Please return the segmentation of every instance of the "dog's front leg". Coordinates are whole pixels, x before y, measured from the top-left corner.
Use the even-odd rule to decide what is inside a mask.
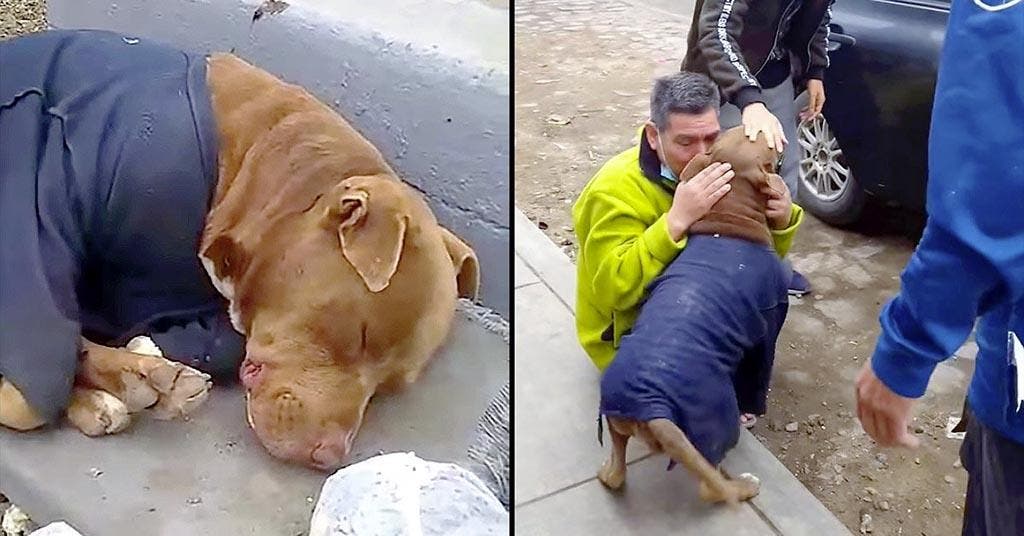
[[[750,499],[759,493],[759,484],[753,479],[731,480],[710,464],[692,444],[681,429],[668,419],[654,419],[646,424],[651,434],[657,440],[662,451],[695,474],[700,480],[700,498],[708,502],[725,502],[733,504]]]
[[[124,349],[102,346],[83,339],[81,360],[76,378],[76,385],[106,391],[124,402],[130,414],[152,406],[156,418],[171,418],[187,415],[204,402],[212,385],[209,375],[179,363],[157,356],[137,353]]]
[[[130,424],[130,417],[124,403],[113,396],[103,391],[76,386],[73,390],[66,413],[69,421],[86,435],[95,436],[120,432]],[[41,427],[46,421],[32,409],[16,387],[4,379],[0,377],[0,424],[19,431],[25,431]]]
[[[66,415],[69,421],[83,433],[89,436],[97,436],[117,433],[125,429],[132,421],[126,404],[110,393],[97,389],[74,386]]]
[[[610,418],[608,428],[612,443],[612,447],[609,459],[603,464],[597,476],[600,481],[607,487],[612,490],[619,490],[624,483],[627,469],[626,462],[626,450],[628,442],[630,436],[622,433],[618,430]]]

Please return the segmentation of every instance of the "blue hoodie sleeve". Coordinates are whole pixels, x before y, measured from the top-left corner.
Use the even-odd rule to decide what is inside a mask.
[[[930,222],[917,249],[903,272],[900,294],[884,306],[880,316],[881,331],[872,360],[873,371],[888,387],[901,396],[915,398],[923,396],[933,370],[938,363],[948,358],[969,336],[981,306],[997,285],[998,275],[992,264],[953,234]]]
[[[901,293],[884,307],[880,319],[882,329],[872,360],[874,372],[892,391],[907,397],[921,397],[935,366],[953,353],[968,337],[978,316],[999,303],[1019,303],[1024,296],[1024,132],[1020,122],[1024,114],[1024,46],[1024,5],[990,12],[966,0],[953,1],[940,64],[929,139],[928,222],[922,240],[903,273]]]

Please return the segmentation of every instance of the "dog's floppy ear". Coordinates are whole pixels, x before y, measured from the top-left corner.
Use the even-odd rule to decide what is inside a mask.
[[[397,269],[403,249],[408,223],[408,216],[396,208],[395,200],[381,198],[388,195],[388,190],[372,188],[372,178],[360,178],[348,179],[334,189],[322,220],[323,225],[337,230],[343,256],[356,271],[371,292],[379,292],[387,288]]]
[[[439,226],[446,249],[455,269],[458,295],[460,297],[476,300],[479,292],[480,276],[479,262],[473,249],[458,237],[443,227]]]

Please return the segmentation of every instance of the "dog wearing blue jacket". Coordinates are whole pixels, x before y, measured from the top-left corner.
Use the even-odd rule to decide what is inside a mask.
[[[685,249],[650,285],[633,330],[623,338],[614,359],[601,378],[601,414],[608,422],[613,451],[597,476],[609,489],[620,489],[626,474],[625,452],[629,437],[639,437],[654,451],[669,455],[670,467],[679,462],[700,479],[700,496],[704,501],[735,503],[753,498],[759,491],[758,478],[745,474],[734,480],[719,467],[727,451],[739,442],[739,413],[764,414],[776,341],[788,311],[787,284],[790,276],[773,248],[766,215],[768,198],[764,188],[784,187],[776,172],[779,155],[760,137],[752,143],[740,127],[725,131],[705,154],[696,156],[681,173],[681,180],[687,180],[713,162],[730,163],[735,173],[730,190],[703,219],[691,226]]]

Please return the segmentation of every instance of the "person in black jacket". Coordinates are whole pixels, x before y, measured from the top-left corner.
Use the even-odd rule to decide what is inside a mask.
[[[797,116],[806,121],[820,114],[825,101],[822,79],[828,64],[827,46],[832,0],[697,0],[688,39],[687,53],[682,64],[683,70],[707,74],[720,87],[723,103],[719,120],[723,130],[742,124],[752,141],[760,132],[784,156],[780,172],[793,198],[799,203],[797,186],[798,152],[796,141]],[[806,84],[809,100],[807,107],[798,114],[794,105],[795,86]],[[808,281],[795,271],[789,290],[794,294],[803,294],[811,290]]]

